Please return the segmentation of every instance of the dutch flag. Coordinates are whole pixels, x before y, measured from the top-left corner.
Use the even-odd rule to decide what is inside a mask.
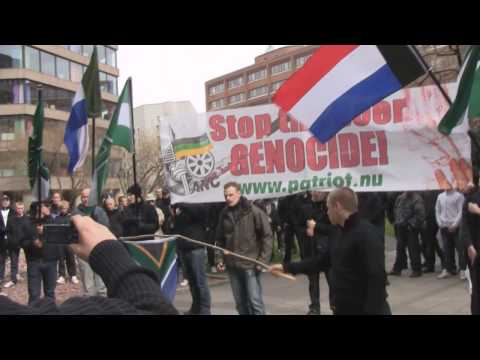
[[[404,87],[422,75],[427,71],[415,50],[406,45],[389,45],[385,46],[365,45],[323,45],[315,52],[302,68],[290,77],[279,89],[272,100],[283,110],[308,127],[312,134],[323,143],[325,143],[360,114],[383,99]]]

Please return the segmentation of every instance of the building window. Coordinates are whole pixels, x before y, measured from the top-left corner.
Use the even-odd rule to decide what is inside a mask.
[[[22,80],[0,80],[0,104],[19,104],[23,103],[23,87]]]
[[[104,64],[106,64],[106,53],[105,46],[101,45],[97,45],[98,62]]]
[[[274,75],[289,71],[290,69],[290,61],[287,61],[280,64],[277,64],[271,67],[271,74]]]
[[[25,67],[34,71],[39,72],[40,72],[40,55],[39,50],[33,48],[28,46],[25,46]]]
[[[248,74],[248,82],[252,82],[260,80],[266,78],[266,69],[261,69],[261,70],[251,73]]]
[[[215,95],[221,93],[222,93],[226,90],[225,89],[224,83],[219,83],[221,84],[218,84],[209,88],[209,95]]]
[[[17,119],[14,117],[0,117],[0,141],[15,141],[15,124]]]
[[[220,109],[225,107],[225,99],[218,99],[220,100],[212,101],[210,105],[210,109],[214,110],[215,109]]]
[[[70,62],[65,59],[58,57],[56,57],[56,65],[57,77],[64,80],[70,80],[70,74],[69,63]]]
[[[235,104],[243,102],[245,100],[245,96],[244,93],[240,93],[229,97],[229,104]]]
[[[23,66],[22,55],[22,45],[0,45],[0,68],[20,68]]]
[[[82,45],[82,55],[88,57],[90,57],[92,55],[93,51],[93,45]]]
[[[42,52],[40,53],[41,65],[41,72],[48,75],[55,76],[55,57],[48,53]]]
[[[242,76],[235,79],[229,80],[228,83],[228,89],[233,89],[239,87],[243,85],[243,76]]]
[[[112,48],[106,47],[106,61],[107,65],[109,65],[113,67],[116,67],[116,52]]]
[[[42,94],[46,109],[47,108],[68,112],[70,112],[74,95],[74,93],[66,90],[53,87],[46,85],[42,85]],[[38,83],[32,81],[26,80],[24,84],[24,97],[25,99],[24,103],[29,104],[36,105],[38,102],[38,89],[37,87]]]
[[[295,62],[296,66],[296,68],[298,68],[302,67],[309,58],[312,55],[310,54],[308,55],[307,55],[296,58]]]
[[[69,45],[69,50],[78,54],[82,54],[82,45]]]
[[[115,110],[116,105],[117,104],[106,101],[102,101],[102,119],[108,121],[110,121],[113,115],[114,110]]]
[[[276,92],[280,87],[283,83],[285,81],[281,80],[283,81],[278,81],[273,83],[271,86],[271,92],[272,94]]]
[[[249,91],[249,95],[248,96],[250,99],[266,95],[268,92],[268,87],[266,86],[263,86],[256,88]]]
[[[83,73],[82,69],[82,65],[72,62],[70,64],[70,74],[71,81],[77,82],[81,82]]]
[[[109,75],[107,74],[108,92],[116,96],[118,95],[117,88],[117,78],[111,75]]]

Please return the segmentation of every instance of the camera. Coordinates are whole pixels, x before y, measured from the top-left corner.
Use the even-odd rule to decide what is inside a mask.
[[[47,244],[60,245],[67,245],[71,244],[78,243],[78,233],[75,228],[72,222],[66,224],[54,224],[48,223],[43,225],[44,236],[44,240]]]

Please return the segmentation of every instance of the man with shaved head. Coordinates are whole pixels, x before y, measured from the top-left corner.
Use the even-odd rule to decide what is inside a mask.
[[[345,187],[332,190],[327,199],[328,216],[331,223],[335,226],[330,233],[327,241],[315,256],[296,263],[288,263],[272,265],[270,271],[284,271],[288,273],[310,275],[322,271],[328,271],[330,276],[330,287],[333,292],[334,314],[339,315],[354,314],[365,315],[369,314],[384,315],[392,314],[387,301],[384,247],[383,240],[376,228],[367,221],[361,218],[358,213],[358,200],[354,191]]]

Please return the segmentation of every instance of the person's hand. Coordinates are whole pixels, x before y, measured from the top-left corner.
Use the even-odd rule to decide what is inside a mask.
[[[476,250],[472,244],[471,246],[469,246],[467,250],[468,256],[472,266],[474,265],[474,262],[476,258],[477,254]]]
[[[284,269],[282,264],[273,264],[268,268],[268,272],[273,273],[284,272]]]
[[[257,272],[261,272],[263,268],[261,266],[257,265],[256,266],[255,268]]]
[[[314,236],[314,229],[312,228],[307,228],[306,232],[307,236],[312,237]]]
[[[217,266],[217,271],[219,272],[223,272],[225,271],[225,267],[224,263],[218,263]]]
[[[312,219],[308,220],[307,221],[307,227],[309,228],[313,228],[311,229],[315,228],[316,224],[316,222]]]
[[[457,230],[457,226],[452,226],[454,225],[448,227],[448,231],[451,233],[453,233]]]
[[[33,241],[33,245],[38,248],[42,248],[43,246],[43,242],[38,239],[36,239]]]
[[[477,204],[473,203],[469,203],[468,205],[468,209],[470,213],[475,214],[480,214],[480,208]]]
[[[116,240],[116,238],[108,228],[96,222],[89,217],[78,215],[74,215],[71,219],[79,235],[79,243],[70,245],[70,247],[82,260],[88,261],[88,258],[92,250],[100,243],[107,240]]]

